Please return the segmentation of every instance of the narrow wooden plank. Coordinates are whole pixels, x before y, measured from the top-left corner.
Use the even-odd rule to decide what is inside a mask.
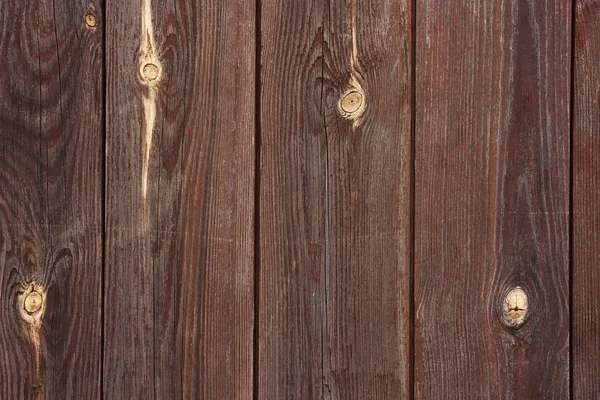
[[[351,1],[288,2],[264,0],[262,5],[260,240],[259,353],[258,397],[262,399],[365,398],[407,398],[409,391],[409,317],[410,153],[411,11],[409,1],[376,0],[367,2]]]
[[[429,0],[417,9],[415,236],[416,345],[415,352],[415,395],[416,399],[459,398],[569,398],[569,222],[569,138],[571,1],[497,0],[482,2]]]
[[[572,359],[573,399],[595,399],[600,397],[600,377],[598,373],[600,362],[600,301],[598,294],[600,286],[599,264],[600,258],[600,210],[598,206],[600,197],[600,138],[598,134],[600,127],[600,116],[598,110],[600,83],[600,68],[598,61],[600,54],[600,38],[597,33],[600,28],[600,2],[591,0],[576,0],[574,56],[574,86],[573,145],[573,209],[572,314],[572,336]]]
[[[106,398],[164,399],[195,398],[217,399],[250,398],[252,394],[254,157],[255,13],[253,2],[238,0],[179,0],[172,2],[108,0],[107,15],[111,22],[107,34],[107,185],[105,349],[104,393]]]
[[[102,2],[90,1],[0,1],[0,57],[2,61],[0,72],[0,399],[95,399],[100,397],[101,342],[102,212],[102,98],[103,33]]]

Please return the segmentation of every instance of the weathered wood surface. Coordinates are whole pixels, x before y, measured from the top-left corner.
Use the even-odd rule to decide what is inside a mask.
[[[411,9],[408,1],[340,1],[290,2],[263,0],[261,13],[262,47],[261,86],[260,239],[259,352],[257,394],[259,399],[372,398],[406,398],[409,393],[409,326],[410,282],[409,269],[410,197]]]
[[[600,87],[600,2],[592,0],[578,0],[576,4],[574,52],[574,86],[573,145],[573,210],[572,319],[572,361],[573,399],[600,399],[600,376],[599,372],[600,360],[600,273],[600,135],[599,93]]]
[[[396,399],[512,398],[517,399],[595,399],[600,397],[600,310],[598,268],[600,257],[600,116],[598,109],[600,86],[600,0],[455,0],[349,0],[285,1],[204,0],[10,1],[0,1],[0,287],[0,399]]]
[[[107,0],[107,17],[111,22],[107,31],[107,152],[104,395],[112,399],[171,399],[188,398],[227,399],[252,397],[253,335],[253,271],[255,60],[255,14],[253,2],[238,0],[183,0],[174,2]]]
[[[0,57],[2,61],[0,72],[0,399],[96,399],[100,396],[101,364],[102,192],[103,32],[102,4],[95,1],[70,1],[57,0],[36,2],[18,1],[0,1]]]
[[[453,1],[431,0],[417,8],[415,227],[415,399],[467,398],[562,399],[569,398],[569,125],[571,45],[571,2],[533,0]],[[506,320],[503,311],[505,298],[517,286],[527,295],[528,310],[523,323],[512,326],[514,319]],[[508,302],[524,305],[518,294]]]

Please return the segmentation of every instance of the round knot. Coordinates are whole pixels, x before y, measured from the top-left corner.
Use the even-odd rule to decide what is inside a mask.
[[[144,78],[151,81],[157,79],[159,74],[159,70],[158,66],[152,63],[148,63],[143,66],[142,72]]]
[[[528,312],[529,305],[528,302],[528,297],[526,293],[522,288],[518,286],[509,291],[505,298],[503,306],[503,312],[505,324],[512,328],[517,328],[524,324]]]
[[[24,308],[27,313],[32,314],[36,313],[42,308],[43,300],[42,295],[36,291],[32,291],[25,297],[24,304]]]
[[[338,111],[341,116],[354,122],[356,127],[360,122],[361,117],[366,108],[366,103],[364,93],[360,87],[353,85],[340,98],[338,102]]]
[[[90,28],[93,28],[97,26],[97,20],[94,14],[90,13],[87,13],[85,16],[85,21],[86,25]]]
[[[358,109],[359,110],[363,102],[363,95],[357,91],[350,91],[342,97],[340,104],[341,109],[345,112],[349,114],[355,113]]]

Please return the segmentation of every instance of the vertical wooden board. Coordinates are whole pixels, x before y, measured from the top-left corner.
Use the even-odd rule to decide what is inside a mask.
[[[107,34],[107,149],[104,393],[107,398],[202,398],[213,399],[250,398],[252,394],[253,318],[254,111],[255,61],[255,12],[253,2],[238,0],[179,0],[172,2],[109,0],[107,6],[107,17],[111,22]]]
[[[94,399],[100,397],[101,353],[102,203],[102,98],[103,33],[102,2],[52,1],[0,1],[0,55],[2,62],[0,73],[0,399],[48,399],[67,398]]]
[[[446,398],[569,398],[569,222],[569,138],[571,2],[563,0],[549,2],[538,0],[455,1],[450,7],[446,1],[429,0],[417,7],[415,234],[415,397],[419,399]]]
[[[600,81],[600,67],[598,61],[600,54],[600,41],[597,33],[600,28],[600,2],[591,0],[578,0],[576,4],[574,54],[574,86],[573,145],[573,221],[572,322],[572,361],[573,399],[594,399],[600,397],[600,377],[598,373],[600,362],[600,301],[598,297],[598,290],[600,286],[599,264],[600,258],[600,210],[598,206],[600,197],[600,123],[598,108]]]
[[[258,397],[264,399],[292,399],[337,398],[347,399],[407,397],[409,393],[409,328],[410,282],[409,265],[410,195],[411,11],[408,1],[346,1],[288,2],[266,0],[262,2],[260,237],[260,268]]]

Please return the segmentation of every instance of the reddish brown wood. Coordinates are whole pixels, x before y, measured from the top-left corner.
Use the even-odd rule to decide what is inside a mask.
[[[600,375],[597,370],[600,360],[600,301],[598,294],[600,286],[600,209],[599,205],[600,193],[600,119],[598,107],[600,84],[600,69],[598,61],[600,54],[600,41],[598,35],[600,27],[600,2],[589,0],[577,0],[576,5],[574,53],[574,107],[573,130],[573,256],[572,291],[573,318],[572,333],[573,337],[572,362],[573,399],[594,399],[600,397]]]
[[[252,398],[253,325],[253,230],[254,196],[255,13],[253,2],[242,0],[178,0],[174,2],[108,0],[107,14],[111,22],[107,34],[107,166],[104,396],[113,399],[217,399]],[[147,128],[153,123],[151,140],[146,140]],[[147,164],[147,189],[144,197],[145,168]],[[155,66],[143,67],[147,61]]]
[[[571,45],[571,2],[533,0],[453,1],[432,0],[417,7],[415,237],[416,322],[415,327],[415,397],[419,399],[462,398],[564,399],[569,398],[569,125]],[[525,323],[519,329],[505,325],[502,313],[504,297],[515,287],[522,287],[530,301]]]
[[[367,398],[407,398],[409,391],[409,307],[410,151],[411,13],[409,2],[380,0],[367,2],[343,1],[288,2],[264,0],[262,4],[261,142],[259,354],[258,397],[262,399]],[[366,108],[359,122],[355,123],[343,117],[338,109],[338,102],[351,87],[362,93]],[[349,99],[346,105],[351,111],[354,105]]]
[[[0,1],[0,356],[0,399],[97,399],[100,395],[101,365],[102,189],[103,18],[101,1]],[[25,295],[36,289],[37,306],[25,301]],[[87,14],[95,16],[96,25],[90,29],[85,22]]]
[[[0,0],[0,384],[0,399],[369,399],[410,398],[594,399],[600,397],[600,312],[598,263],[600,259],[600,140],[599,136],[600,0],[424,0],[318,0],[314,1],[250,0],[107,0],[87,2]],[[409,262],[414,255],[414,298]]]

